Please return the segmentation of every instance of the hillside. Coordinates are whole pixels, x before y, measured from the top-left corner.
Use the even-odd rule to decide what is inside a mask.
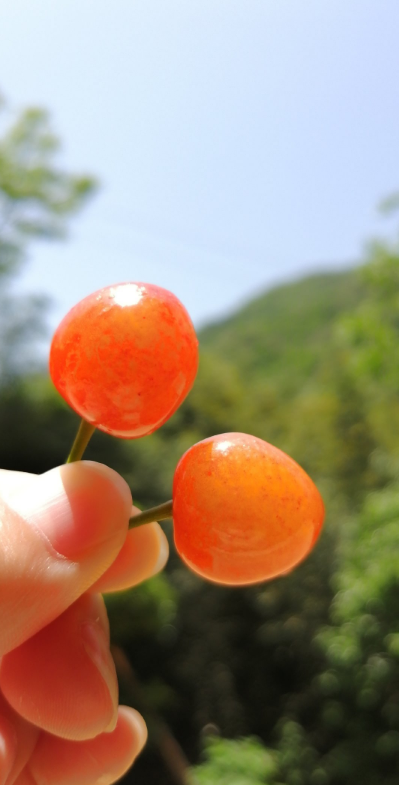
[[[364,294],[364,287],[356,271],[316,274],[292,283],[282,285],[267,292],[249,303],[236,313],[224,321],[210,325],[200,332],[200,346],[223,359],[234,363],[246,378],[267,376],[270,380],[296,385],[316,368],[329,343],[334,322],[339,315],[356,307]]]

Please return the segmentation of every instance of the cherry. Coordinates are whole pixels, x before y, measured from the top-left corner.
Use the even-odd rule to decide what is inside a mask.
[[[181,458],[176,468],[173,485],[173,501],[131,518],[130,526],[173,516],[176,548],[182,558],[195,572],[215,582],[230,585],[244,585],[267,580],[290,571],[308,554],[319,536],[324,516],[323,500],[313,482],[299,465],[279,449],[256,437],[240,433],[228,433],[208,438],[194,445]],[[191,320],[181,303],[172,293],[151,284],[125,283],[104,288],[88,296],[71,309],[57,329],[50,349],[50,372],[56,388],[83,420],[68,461],[80,459],[94,427],[121,438],[137,438],[158,429],[176,410],[192,387],[198,366],[198,343]]]
[[[228,585],[245,585],[267,580],[290,571],[310,552],[320,532],[324,516],[324,505],[318,490],[304,470],[292,459],[277,448],[254,436],[240,433],[228,433],[205,439],[191,447],[181,458],[176,468],[173,484],[173,516],[175,545],[184,562],[195,572],[212,581]]]
[[[189,315],[177,297],[168,291],[155,285],[142,283],[122,283],[104,288],[86,297],[71,309],[57,328],[50,348],[50,374],[57,389],[67,402],[87,423],[117,437],[131,439],[149,434],[161,426],[178,408],[192,387],[198,367],[198,341]]]

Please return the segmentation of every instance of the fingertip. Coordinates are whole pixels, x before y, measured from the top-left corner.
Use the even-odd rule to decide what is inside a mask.
[[[45,527],[45,533],[56,551],[72,560],[81,560],[87,552],[100,547],[105,543],[119,538],[121,546],[126,532],[126,522],[129,518],[132,502],[130,490],[124,479],[110,467],[91,461],[82,461],[61,466],[43,475],[45,481],[51,483],[53,471],[55,476],[55,482],[62,485],[62,518],[59,506],[56,514],[44,519],[42,514],[39,524],[41,530]]]
[[[119,712],[118,721],[120,725],[126,724],[131,732],[131,745],[132,753],[136,758],[143,749],[148,739],[148,731],[147,726],[142,716],[138,711],[131,707],[125,706],[119,706]]]
[[[138,712],[126,706],[119,708],[116,726],[112,732],[101,734],[95,738],[77,743],[46,734],[42,735],[30,761],[29,769],[36,783],[44,782],[48,785],[91,785],[95,782],[105,785],[110,785],[122,777],[131,766],[143,748],[147,738],[147,730],[144,720]]]
[[[18,714],[34,726],[63,738],[78,741],[93,738],[106,731],[114,729],[117,719],[118,687],[115,666],[109,648],[109,627],[102,599],[99,595],[85,594],[58,618],[11,652],[2,658],[0,670],[0,685],[5,698]]]
[[[124,544],[113,563],[94,585],[93,590],[104,593],[128,589],[157,574],[166,564],[169,553],[169,545],[165,534],[158,523],[153,522],[128,531]]]
[[[131,494],[127,483],[112,469],[104,465],[91,461],[79,461],[54,468],[30,481],[28,492],[22,493],[17,485],[7,500],[12,509],[44,536],[56,553],[71,560],[79,561],[92,549],[117,536],[125,536],[132,503]]]

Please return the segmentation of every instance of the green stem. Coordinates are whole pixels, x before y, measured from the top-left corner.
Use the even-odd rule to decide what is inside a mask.
[[[168,519],[173,517],[173,504],[171,499],[169,501],[136,514],[130,518],[129,524],[129,528],[134,528],[147,523]]]
[[[129,528],[135,528],[144,524],[156,521],[164,520],[173,517],[173,509],[172,500],[169,501],[136,514],[130,518],[129,524]],[[82,419],[76,436],[70,452],[67,459],[66,463],[71,463],[81,460],[85,450],[95,430],[95,426]]]
[[[66,463],[69,463],[81,460],[85,450],[95,430],[95,427],[82,419],[76,436],[70,452],[67,459]]]

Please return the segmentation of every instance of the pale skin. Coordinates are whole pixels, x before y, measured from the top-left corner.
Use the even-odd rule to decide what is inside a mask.
[[[135,511],[129,489],[123,479],[108,467],[87,461],[62,466],[40,476],[0,470],[0,785],[109,785],[119,779],[132,764],[145,744],[147,733],[144,720],[134,709],[118,706],[117,678],[109,647],[109,626],[101,593],[132,587],[163,569],[168,554],[167,540],[158,523],[151,523],[128,531],[129,518]]]

